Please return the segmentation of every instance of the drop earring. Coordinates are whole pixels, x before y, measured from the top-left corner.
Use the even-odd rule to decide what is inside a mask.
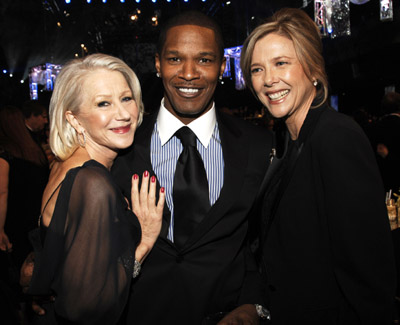
[[[79,134],[77,135],[78,137],[78,141],[80,146],[84,148],[86,144],[86,142],[85,133],[83,132],[82,131],[83,141],[81,139]]]

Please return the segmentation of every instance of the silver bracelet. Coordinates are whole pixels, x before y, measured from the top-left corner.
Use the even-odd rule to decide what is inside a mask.
[[[132,273],[133,278],[136,278],[139,274],[141,269],[141,265],[139,261],[136,259],[135,258],[133,270],[133,275]]]
[[[256,310],[259,317],[264,320],[270,320],[271,318],[270,312],[266,308],[261,305],[257,304],[255,304]]]

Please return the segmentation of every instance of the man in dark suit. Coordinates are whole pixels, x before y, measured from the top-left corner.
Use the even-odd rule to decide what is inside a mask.
[[[396,92],[390,92],[385,94],[381,102],[381,111],[383,115],[375,124],[372,130],[373,138],[373,145],[378,157],[378,162],[386,191],[392,190],[395,193],[400,193],[400,121],[400,94]]]
[[[24,115],[25,120],[25,124],[29,132],[36,143],[40,146],[46,141],[44,130],[45,127],[48,122],[48,116],[46,107],[34,100],[30,100],[23,103],[22,107],[22,111]]]
[[[161,32],[155,62],[157,74],[163,80],[164,96],[160,108],[153,114],[146,117],[136,133],[133,146],[118,158],[113,167],[113,172],[126,197],[130,198],[131,176],[135,173],[141,175],[145,170],[157,176],[158,186],[165,186],[167,198],[161,234],[155,246],[142,266],[141,275],[133,282],[130,300],[127,307],[127,324],[201,324],[206,319],[212,319],[227,314],[219,324],[226,324],[230,321],[245,324],[257,324],[265,311],[261,307],[259,275],[247,244],[248,220],[261,181],[267,169],[272,143],[272,137],[268,130],[248,124],[244,121],[221,113],[216,110],[213,98],[218,79],[223,73],[225,66],[222,37],[217,24],[210,18],[198,12],[187,12],[170,19]],[[211,207],[183,245],[177,245],[175,240],[173,187],[176,163],[182,149],[181,142],[174,133],[183,126],[189,127],[197,136],[197,147],[204,163],[209,186],[209,199]]]

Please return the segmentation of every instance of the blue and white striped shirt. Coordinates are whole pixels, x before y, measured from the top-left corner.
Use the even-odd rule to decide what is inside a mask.
[[[171,220],[168,233],[168,238],[173,242],[174,212],[173,199],[172,195],[173,189],[173,182],[175,171],[177,161],[183,149],[182,142],[173,134],[180,128],[185,125],[169,112],[164,106],[162,101],[161,106],[151,138],[151,161],[153,169],[161,186],[165,187],[166,199],[166,203],[171,213]],[[212,109],[189,124],[187,126],[197,135],[197,148],[203,160],[207,176],[209,187],[209,194],[210,204],[213,205],[219,197],[224,179],[224,163],[218,126],[215,113],[215,104]]]

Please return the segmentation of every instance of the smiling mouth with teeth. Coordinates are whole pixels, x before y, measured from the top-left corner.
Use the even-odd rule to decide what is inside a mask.
[[[192,88],[178,88],[179,91],[184,93],[193,94],[198,92],[199,90],[200,89]]]
[[[270,99],[275,101],[276,100],[282,99],[284,97],[289,93],[289,90],[282,90],[284,91],[280,91],[272,94],[268,94],[268,96]]]

